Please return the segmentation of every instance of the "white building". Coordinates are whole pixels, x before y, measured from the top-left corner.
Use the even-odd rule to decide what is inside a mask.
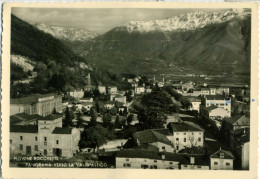
[[[196,126],[195,124],[193,125],[183,122],[179,122],[181,123],[169,123],[168,126],[169,129],[172,134],[172,136],[167,136],[173,145],[175,150],[178,151],[183,149],[187,147],[192,147],[194,146],[199,147],[203,147],[204,143],[204,130]]]
[[[75,98],[76,99],[80,99],[84,97],[84,92],[81,88],[81,90],[76,90],[68,92],[68,96],[69,94],[70,96]]]
[[[199,97],[187,97],[190,102],[192,105],[189,109],[190,110],[195,110],[199,112],[200,112],[201,98]]]
[[[112,87],[108,87],[108,93],[111,94],[116,94],[117,92],[117,87],[115,86],[110,86]]]
[[[38,125],[28,125],[24,126],[20,125],[10,125],[10,151],[11,155],[16,154],[27,155],[31,156],[32,155],[37,155],[52,156],[65,157],[70,158],[79,151],[78,143],[80,139],[80,131],[75,128],[68,128],[62,127],[62,119],[61,115],[52,114],[38,120]]]
[[[234,158],[233,154],[229,151],[223,150],[221,149],[219,150],[215,153],[210,156],[210,164],[211,170],[233,170],[233,162]]]
[[[135,89],[135,94],[141,94],[145,92],[145,88],[141,86],[137,86]]]
[[[106,94],[106,87],[104,86],[98,86],[98,89],[101,94]]]

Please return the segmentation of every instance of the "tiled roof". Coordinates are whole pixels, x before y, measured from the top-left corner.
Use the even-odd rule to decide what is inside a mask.
[[[163,135],[172,135],[169,129],[162,128],[160,129],[153,129],[153,131],[157,132]]]
[[[36,125],[10,125],[10,132],[21,133],[38,133],[38,126]]]
[[[62,117],[62,115],[58,114],[51,114],[46,116],[43,118],[38,120],[54,120]]]
[[[34,94],[26,97],[20,98],[11,98],[10,103],[13,104],[33,104],[38,102],[38,98],[41,98],[53,96],[58,96],[54,94],[43,94],[45,95],[39,94]]]
[[[18,113],[20,114],[15,114],[11,116],[10,117],[10,123],[13,124],[24,121],[29,121],[34,120],[43,119],[43,117],[37,114],[33,115],[30,115],[26,113]]]
[[[194,126],[196,125],[192,125],[182,122],[180,123],[170,123],[170,127],[173,132],[178,132],[193,131],[203,131],[203,129],[196,127]]]
[[[225,122],[226,122],[233,125],[250,125],[250,118],[249,118],[244,115],[242,116],[235,116],[225,119],[224,118]]]
[[[166,156],[164,160],[169,161],[173,161],[178,162],[183,160],[183,156],[175,153],[163,152],[151,151],[147,152],[146,150],[130,149],[125,149],[121,150],[116,153],[116,157],[127,158],[144,158],[149,159],[162,160],[162,155]]]
[[[166,136],[159,133],[151,129],[148,130],[142,131],[141,131],[134,133],[133,136],[135,139],[139,139],[141,144],[153,143],[154,142],[159,142],[169,145],[171,145],[171,143],[167,137]]]
[[[214,105],[210,105],[212,106],[202,108],[207,111],[211,111],[218,108],[218,107]],[[222,109],[221,107],[220,109]]]
[[[224,155],[224,157],[222,158],[227,159],[234,159],[234,158],[233,154],[229,151],[223,150],[221,149],[219,150],[210,156],[210,158],[221,158],[220,155],[222,152]]]
[[[226,97],[223,95],[207,95],[204,97],[208,100],[226,100]]]
[[[55,128],[52,133],[53,134],[71,134],[72,129],[68,127],[55,127]]]

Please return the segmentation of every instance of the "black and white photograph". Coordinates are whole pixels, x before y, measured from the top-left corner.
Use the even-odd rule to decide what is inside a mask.
[[[256,108],[258,97],[256,91],[258,82],[257,73],[253,74],[252,69],[257,72],[257,62],[253,62],[252,38],[253,6],[209,8],[189,7],[181,8],[152,8],[132,6],[121,8],[56,7],[10,7],[9,59],[5,59],[10,66],[8,100],[3,106],[7,105],[8,136],[8,167],[24,169],[49,168],[80,168],[87,172],[91,169],[121,169],[158,170],[162,171],[185,170],[216,170],[249,171],[256,168],[252,164],[250,151],[256,152],[257,148],[252,149],[252,142],[257,142],[257,134],[252,138],[252,131],[257,131],[257,110],[252,111],[252,104]],[[252,85],[253,78],[257,80]]]

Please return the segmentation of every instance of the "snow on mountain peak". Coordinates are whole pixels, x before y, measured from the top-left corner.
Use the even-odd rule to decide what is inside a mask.
[[[49,25],[41,23],[37,24],[37,23],[35,24],[31,24],[34,26],[38,29],[52,35],[53,37],[64,40],[77,41],[86,41],[92,39],[98,35],[94,33],[86,30],[73,28],[69,28],[54,26]]]
[[[243,9],[228,9],[228,10],[221,12],[207,12],[197,11],[183,14],[166,19],[161,20],[143,21],[130,21],[122,25],[118,26],[115,30],[120,31],[125,30],[129,32],[129,33],[134,32],[139,32],[162,31],[175,31],[182,30],[182,31],[199,29],[211,24],[220,23],[228,21],[236,17],[241,19],[245,18],[249,13],[250,15],[250,11]]]

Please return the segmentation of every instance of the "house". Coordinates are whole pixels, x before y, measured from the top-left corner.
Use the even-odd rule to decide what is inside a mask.
[[[178,123],[169,123],[168,126],[167,126],[172,134],[173,135],[169,138],[171,142],[174,146],[174,149],[177,151],[181,150],[187,147],[192,147],[194,146],[199,147],[203,147],[204,143],[204,130],[195,125],[192,125],[185,122],[182,122]]]
[[[125,149],[118,151],[116,154],[116,168],[121,168],[148,169],[171,169],[178,170],[181,156],[177,154],[168,152],[160,152],[153,150],[148,151],[145,149]]]
[[[108,87],[108,93],[111,94],[116,94],[117,92],[117,87],[115,86],[112,86]]]
[[[223,150],[220,148],[220,150],[219,150],[210,156],[210,169],[213,170],[233,170],[233,164],[234,158],[233,154],[229,151]]]
[[[145,88],[142,86],[137,86],[135,89],[135,94],[141,94],[145,92]]]
[[[100,93],[101,94],[106,94],[106,87],[104,86],[98,86],[98,90]]]
[[[76,99],[80,99],[84,97],[84,92],[81,88],[81,90],[76,90],[68,92],[68,95]]]
[[[229,95],[229,88],[227,87],[217,87],[216,90],[216,94],[221,95]]]
[[[125,104],[126,104],[126,96],[117,94],[116,96],[115,94],[114,101],[115,101]]]
[[[39,114],[37,115],[45,116],[51,114],[55,108],[56,111],[60,113],[62,112],[62,97],[58,95],[54,94],[47,94],[43,95],[39,94],[35,94],[26,97],[20,98],[11,98],[10,103],[10,115],[12,115],[20,113],[26,113],[30,115]]]
[[[230,132],[230,146],[233,151],[238,157],[239,161],[241,164],[240,166],[242,170],[249,170],[249,162],[250,138],[250,128],[239,128],[241,129],[237,129]]]
[[[10,124],[13,125],[37,125],[38,119],[44,118],[43,117],[37,114],[31,115],[30,115],[26,113],[18,113],[20,114],[15,114],[11,116],[10,117]]]
[[[113,101],[107,101],[105,102],[104,103],[104,107],[107,109],[113,109],[111,108],[115,107],[115,102]]]
[[[235,116],[228,118],[225,119],[223,124],[224,126],[225,131],[228,131],[226,132],[233,130],[244,128],[249,128],[250,126],[250,118],[245,116],[246,115],[238,115],[240,116]]]
[[[187,97],[187,98],[190,102],[192,105],[193,106],[189,107],[189,110],[194,110],[199,112],[200,110],[201,98],[199,97]]]
[[[184,158],[181,162],[181,170],[209,170],[209,167],[208,158],[207,158],[203,155],[184,155],[183,158]]]
[[[173,151],[172,145],[169,139],[164,135],[154,130],[150,129],[148,130],[147,130],[136,132],[132,135],[133,137],[127,141],[127,142],[124,147],[126,148],[130,148],[146,145],[150,144],[149,145],[149,146],[156,147],[158,151],[174,152]]]
[[[83,107],[85,108],[83,109],[87,109],[85,110],[90,111],[91,107],[94,106],[94,102],[85,102],[81,104],[82,106]],[[80,110],[82,110],[81,108]]]
[[[201,95],[209,95],[210,93],[210,89],[208,88],[201,88]]]
[[[216,106],[212,105],[213,106],[206,107],[202,107],[201,110],[201,116],[207,119],[211,119],[214,120],[212,119],[222,120],[222,119],[230,117],[231,113],[226,110],[222,108],[220,108]]]
[[[231,114],[231,99],[222,95],[204,95],[202,98],[201,105],[204,107],[208,107],[213,105],[216,106],[220,108],[222,108],[228,111],[229,114],[230,112],[229,118]]]
[[[70,158],[79,151],[78,143],[80,139],[80,132],[77,128],[62,127],[62,116],[55,114],[51,114],[45,117],[38,120],[38,125],[28,125],[24,126],[20,125],[10,125],[10,151],[11,155],[21,154],[22,155],[28,155],[30,156],[35,155],[54,156]]]

